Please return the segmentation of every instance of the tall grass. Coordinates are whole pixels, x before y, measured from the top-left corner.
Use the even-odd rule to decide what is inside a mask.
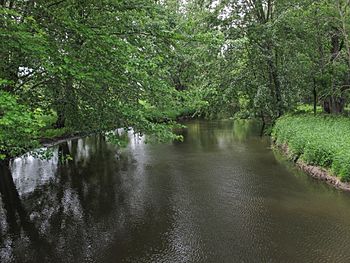
[[[272,136],[276,141],[277,145],[287,144],[293,158],[299,158],[309,164],[323,167],[331,170],[332,173],[339,177],[343,181],[350,181],[350,119],[346,117],[336,116],[329,116],[321,115],[315,116],[307,114],[301,115],[286,115],[277,120],[272,132]]]

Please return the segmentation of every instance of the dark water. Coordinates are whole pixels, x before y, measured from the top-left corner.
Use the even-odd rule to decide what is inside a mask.
[[[0,181],[0,262],[7,262],[323,262],[350,262],[350,195],[333,189],[325,184],[313,180],[299,172],[270,149],[268,139],[257,136],[260,130],[251,123],[215,122],[196,122],[187,123],[188,129],[184,131],[185,138],[184,143],[146,144],[139,138],[131,136],[129,145],[126,149],[118,150],[99,136],[70,141],[55,148],[55,158],[49,161],[41,161],[33,158],[17,159],[11,164],[11,174],[2,166]],[[57,156],[58,151],[73,156],[74,160],[68,164],[60,163]]]

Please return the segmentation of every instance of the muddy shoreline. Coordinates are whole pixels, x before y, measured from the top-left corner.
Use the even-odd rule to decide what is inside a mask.
[[[285,157],[289,160],[293,162],[298,168],[313,178],[318,180],[323,181],[332,186],[338,189],[345,191],[350,191],[350,183],[343,182],[337,177],[331,174],[331,172],[324,168],[307,164],[301,160],[292,156],[290,153],[289,149],[287,144],[279,145],[276,144],[273,139],[272,146],[272,147],[278,150]]]

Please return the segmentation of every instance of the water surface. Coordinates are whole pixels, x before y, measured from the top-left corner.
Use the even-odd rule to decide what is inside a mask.
[[[10,171],[2,166],[0,181],[0,262],[213,262],[350,262],[350,194],[339,191],[306,176],[271,150],[269,139],[259,136],[259,127],[250,122],[213,122],[196,121],[187,123],[188,128],[184,132],[184,141],[165,144],[145,144],[142,138],[130,135],[129,143],[126,149],[120,149],[106,142],[103,137],[93,136],[64,143],[54,148],[54,159],[43,161],[29,157],[16,159],[12,162]],[[59,161],[59,155],[70,154],[74,160],[67,163]]]

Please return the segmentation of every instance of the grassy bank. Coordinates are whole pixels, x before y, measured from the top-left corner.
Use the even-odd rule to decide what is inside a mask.
[[[295,160],[300,159],[304,162],[311,165],[318,166],[328,169],[334,175],[339,177],[343,181],[350,182],[350,119],[345,117],[335,116],[328,116],[320,115],[316,116],[305,114],[303,115],[286,115],[277,120],[272,132],[272,136],[278,146],[287,145],[289,150],[289,157]]]

